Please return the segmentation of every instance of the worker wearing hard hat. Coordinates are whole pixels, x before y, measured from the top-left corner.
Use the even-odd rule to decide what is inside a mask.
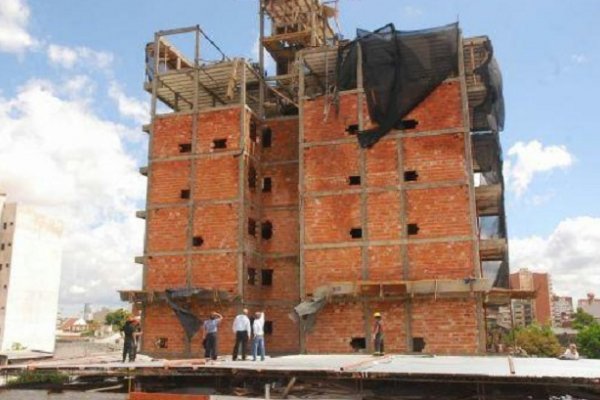
[[[374,350],[375,348],[374,356],[380,356],[384,355],[384,331],[381,313],[376,311],[373,315],[374,321],[372,332],[372,336],[374,339]]]

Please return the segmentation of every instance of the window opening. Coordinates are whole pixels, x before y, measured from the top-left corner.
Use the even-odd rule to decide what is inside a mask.
[[[252,236],[256,236],[256,222],[254,219],[250,218],[248,220],[248,234]]]
[[[247,271],[247,283],[250,285],[255,285],[256,283],[256,269],[254,268],[248,268]]]
[[[181,143],[183,144],[179,144],[179,152],[182,153],[188,153],[192,151],[192,147],[191,143]]]
[[[216,139],[214,140],[213,141],[213,148],[216,149],[225,149],[227,146],[227,139]]]
[[[263,239],[268,240],[272,238],[273,234],[273,226],[271,222],[269,221],[265,221],[262,225],[261,230],[261,234]]]
[[[362,228],[353,228],[350,230],[350,234],[353,239],[362,238]]]
[[[272,145],[272,131],[270,127],[264,127],[262,131],[262,142],[263,148],[270,148]]]
[[[404,181],[415,181],[417,180],[419,175],[418,174],[416,170],[410,170],[404,172]]]
[[[194,236],[193,239],[193,246],[194,246],[198,247],[203,245],[204,241],[202,236]]]
[[[273,278],[273,270],[271,269],[262,269],[261,272],[261,282],[262,286],[272,286]]]
[[[348,184],[351,185],[360,185],[361,183],[361,177],[359,176],[349,176],[348,179]]]
[[[272,181],[271,177],[264,177],[263,179],[262,192],[271,192],[272,188]]]

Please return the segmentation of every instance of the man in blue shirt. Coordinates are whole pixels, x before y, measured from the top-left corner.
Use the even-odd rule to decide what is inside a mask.
[[[204,338],[203,343],[205,343],[205,358],[209,358],[213,360],[217,360],[217,344],[218,346],[217,337],[218,326],[224,317],[218,313],[213,311],[209,319],[205,321],[203,326],[204,330]]]

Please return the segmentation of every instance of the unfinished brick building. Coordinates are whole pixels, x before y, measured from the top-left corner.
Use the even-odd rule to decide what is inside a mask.
[[[258,66],[239,58],[200,64],[200,27],[158,32],[147,47],[146,88],[152,95],[152,122],[145,127],[150,139],[148,165],[140,171],[148,177],[147,207],[137,215],[146,219],[145,252],[135,260],[143,265],[143,290],[121,291],[122,299],[137,303],[143,311],[143,352],[162,357],[188,357],[201,355],[201,340],[180,323],[181,313],[204,320],[215,309],[226,317],[219,341],[220,353],[230,353],[234,338],[229,326],[242,307],[267,311],[266,338],[268,353],[329,353],[371,350],[372,313],[381,311],[386,325],[386,350],[391,352],[474,353],[486,351],[486,307],[508,301],[508,269],[499,137],[503,119],[501,82],[488,37],[463,39],[457,26],[414,32],[391,34],[428,59],[395,74],[422,74],[430,87],[375,141],[369,130],[383,125],[373,116],[374,90],[365,52],[374,50],[367,41],[340,41],[328,22],[336,11],[318,1],[263,0],[260,7],[261,49]],[[165,39],[174,34],[195,35],[195,56],[190,61]],[[273,56],[278,69],[273,77],[265,75],[262,46]],[[438,82],[430,78],[439,63],[450,66]],[[157,114],[159,101],[173,110],[169,113]],[[270,35],[263,34],[267,17],[271,27]],[[454,42],[446,43],[449,33],[455,32]],[[341,85],[341,73],[351,78]]]

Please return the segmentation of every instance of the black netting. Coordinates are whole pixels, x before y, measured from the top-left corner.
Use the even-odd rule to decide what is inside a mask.
[[[202,321],[190,311],[182,307],[174,301],[177,299],[188,298],[195,294],[199,290],[193,289],[179,289],[175,290],[171,289],[167,289],[165,292],[167,304],[172,308],[180,322],[189,341],[198,332],[202,325]]]
[[[474,108],[474,113],[485,115],[487,120],[487,127],[495,132],[502,131],[504,127],[505,115],[504,103],[502,87],[502,75],[498,64],[493,55],[493,49],[489,40],[486,44],[489,56],[485,62],[473,72],[480,75],[486,88],[486,97],[484,101]]]
[[[363,73],[363,83],[368,105],[370,117],[379,126],[358,134],[359,145],[364,148],[372,146],[393,128],[400,127],[402,118],[424,99],[442,82],[451,75],[458,73],[458,53],[459,33],[458,24],[454,23],[443,27],[416,31],[396,31],[393,24],[389,24],[373,32],[357,30],[357,39],[339,48],[337,67],[337,87],[339,91],[356,88],[356,68],[358,45],[362,54],[361,60]]]

